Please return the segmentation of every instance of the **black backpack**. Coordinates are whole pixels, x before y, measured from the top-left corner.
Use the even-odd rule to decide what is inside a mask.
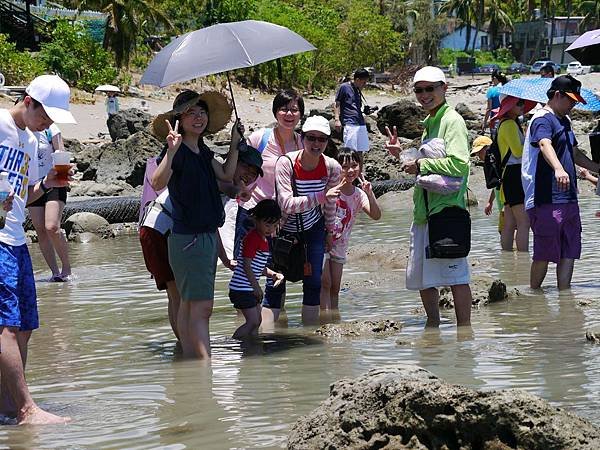
[[[493,139],[492,143],[487,149],[485,154],[483,167],[487,189],[495,189],[500,187],[502,183],[502,179],[503,171],[511,155],[511,150],[509,149],[505,157],[501,159],[500,149],[499,148],[496,135]]]

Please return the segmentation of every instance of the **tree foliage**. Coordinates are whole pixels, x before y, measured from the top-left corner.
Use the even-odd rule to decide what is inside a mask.
[[[117,69],[113,66],[111,55],[92,39],[81,24],[72,24],[64,20],[58,22],[52,34],[52,42],[42,44],[38,59],[46,66],[47,70],[58,74],[72,85],[87,90],[92,90],[100,84],[113,82],[117,74]]]
[[[5,83],[8,85],[16,85],[27,84],[35,77],[44,72],[44,65],[38,60],[30,55],[29,53],[18,51],[15,44],[8,41],[8,37],[4,34],[0,34],[0,52],[2,59],[1,71],[5,77]]]

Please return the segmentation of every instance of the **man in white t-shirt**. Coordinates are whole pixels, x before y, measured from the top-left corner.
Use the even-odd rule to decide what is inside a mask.
[[[26,204],[39,198],[50,190],[68,185],[67,181],[60,181],[53,169],[41,180],[38,175],[37,150],[37,140],[33,132],[45,131],[53,122],[66,123],[76,123],[69,109],[70,90],[67,84],[56,75],[43,75],[33,80],[27,88],[23,100],[9,110],[0,109],[0,171],[6,171],[14,193],[13,208],[7,215],[5,227],[0,232],[0,336],[1,342],[0,365],[1,384],[0,413],[16,417],[17,424],[33,424],[64,423],[70,419],[46,412],[37,406],[31,397],[24,375],[28,342],[34,329],[39,327],[36,292],[32,267],[23,226]]]

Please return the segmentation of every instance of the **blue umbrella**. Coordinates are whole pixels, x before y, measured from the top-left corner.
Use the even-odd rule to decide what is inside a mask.
[[[548,99],[546,93],[549,90],[553,80],[552,78],[543,78],[522,78],[513,80],[502,86],[499,91],[502,94],[508,95],[527,100],[535,101],[541,103],[547,103]],[[588,104],[576,103],[575,108],[588,111],[600,111],[600,99],[589,89],[581,88],[581,95]]]

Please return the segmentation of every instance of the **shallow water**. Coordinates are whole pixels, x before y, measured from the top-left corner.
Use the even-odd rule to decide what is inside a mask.
[[[598,247],[596,198],[582,201],[585,248],[583,258],[576,266],[572,292],[560,295],[552,286],[539,295],[527,290],[529,258],[521,255],[500,254],[494,219],[474,210],[472,262],[479,260],[475,270],[488,272],[519,288],[524,295],[513,301],[495,304],[473,312],[473,335],[457,335],[452,311],[444,311],[444,322],[439,332],[423,331],[424,316],[414,312],[419,303],[417,295],[403,289],[404,271],[398,271],[398,290],[387,292],[368,288],[343,292],[341,301],[343,320],[387,317],[405,322],[400,337],[334,343],[321,340],[300,324],[299,287],[293,287],[287,303],[288,326],[264,337],[260,343],[244,347],[228,338],[238,324],[225,293],[229,275],[223,268],[218,274],[216,307],[211,324],[214,359],[211,366],[173,358],[174,343],[166,314],[166,296],[156,291],[146,272],[137,238],[131,237],[70,246],[77,279],[67,284],[39,283],[41,328],[33,336],[27,375],[35,400],[53,412],[73,416],[73,424],[38,428],[0,427],[0,448],[131,448],[203,449],[284,448],[288,429],[300,415],[309,412],[327,397],[329,384],[340,378],[357,375],[380,365],[402,362],[418,364],[450,382],[485,389],[516,387],[527,390],[600,425],[600,347],[585,342],[585,330],[600,325],[599,275],[600,257],[593,251]],[[409,213],[387,213],[379,224],[360,219],[352,239],[388,243],[408,240]],[[31,246],[38,279],[47,274],[36,246]],[[590,306],[578,306],[580,299],[592,299]],[[554,273],[548,274],[547,286],[555,284]]]

